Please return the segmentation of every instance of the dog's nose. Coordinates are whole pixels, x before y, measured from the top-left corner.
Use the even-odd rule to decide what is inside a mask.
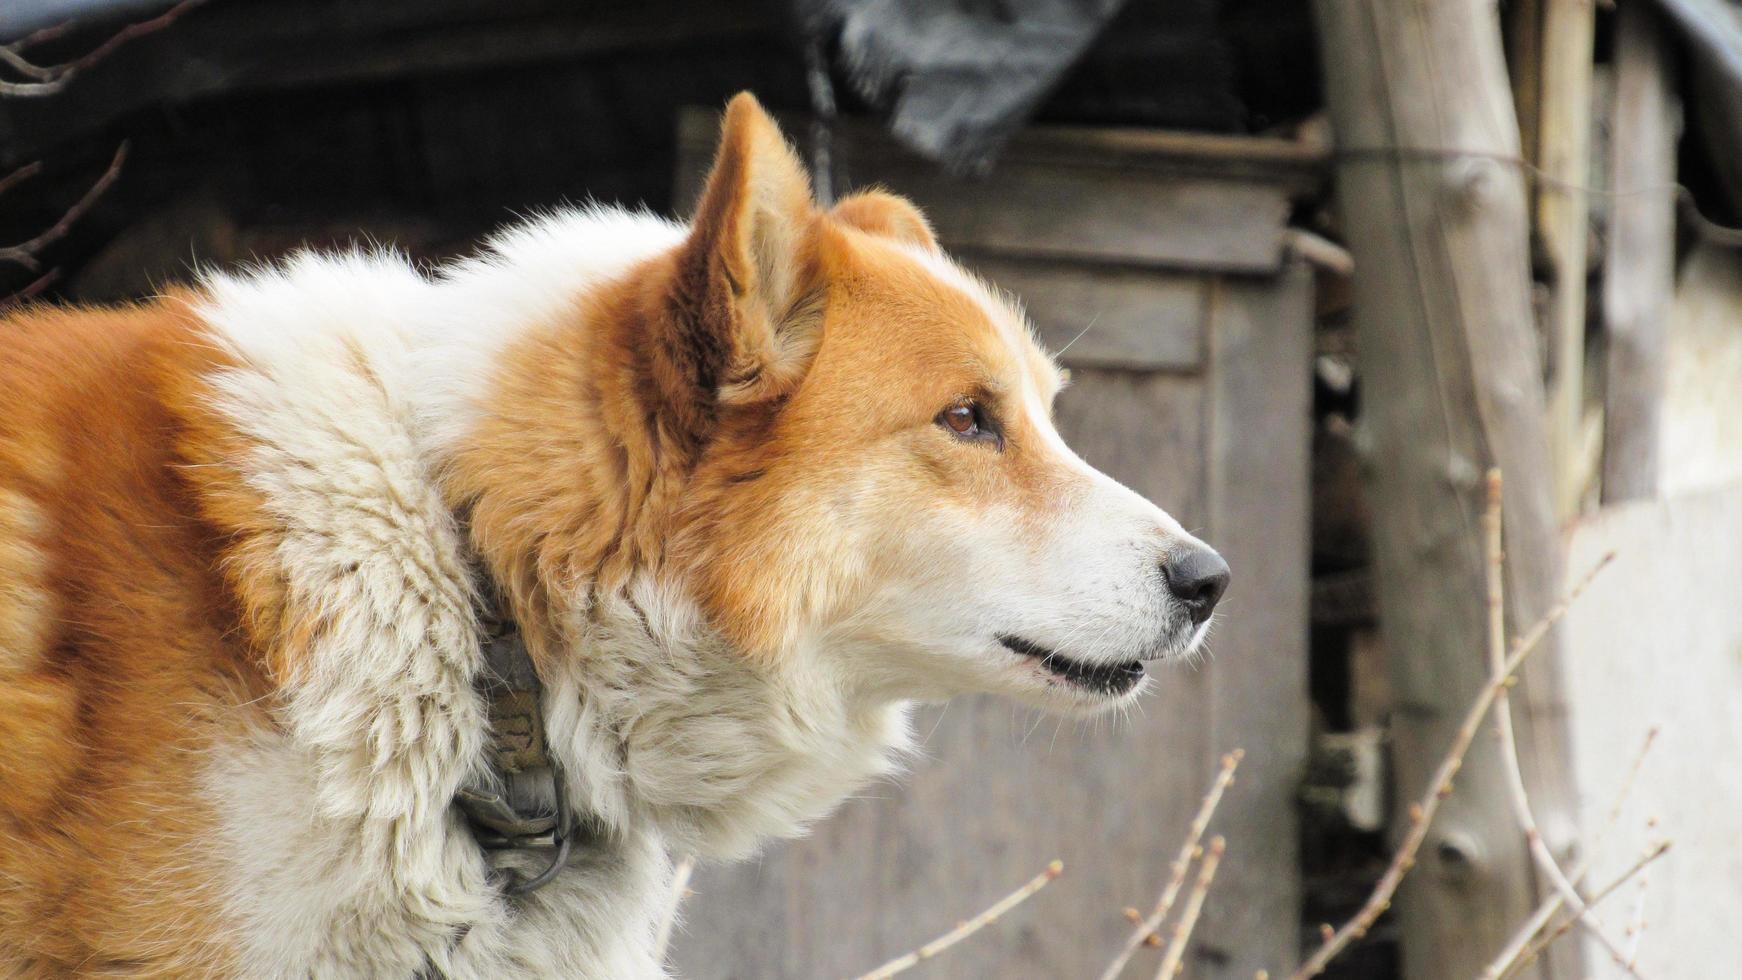
[[[1194,625],[1202,624],[1210,615],[1225,591],[1230,579],[1230,570],[1224,559],[1215,551],[1203,548],[1167,558],[1163,563],[1162,570],[1169,591],[1186,609]]]

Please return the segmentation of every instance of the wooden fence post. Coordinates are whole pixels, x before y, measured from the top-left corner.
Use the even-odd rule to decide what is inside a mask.
[[[1506,473],[1507,600],[1511,624],[1535,622],[1559,588],[1560,550],[1544,391],[1531,309],[1525,190],[1515,159],[1520,148],[1494,5],[1468,0],[1315,0],[1329,105],[1340,160],[1337,176],[1344,231],[1357,266],[1354,281],[1363,402],[1361,442],[1369,452],[1379,606],[1396,699],[1392,727],[1399,800],[1416,798],[1452,737],[1462,711],[1483,685],[1483,471],[1496,464]],[[1399,899],[1405,973],[1411,979],[1476,976],[1535,903],[1535,883],[1524,839],[1510,815],[1497,746],[1485,738],[1473,750]],[[1529,665],[1514,701],[1528,785],[1550,848],[1563,855],[1576,836],[1557,651]]]
[[[1549,384],[1550,446],[1554,460],[1554,502],[1561,518],[1577,515],[1592,476],[1584,428],[1586,301],[1588,267],[1589,205],[1585,188],[1590,178],[1594,12],[1595,0],[1543,0],[1540,104],[1537,109],[1538,151],[1536,162],[1545,178],[1537,189],[1536,210],[1539,232],[1551,266],[1548,335],[1551,355]]]
[[[1616,196],[1612,198],[1603,295],[1607,348],[1602,496],[1605,503],[1656,496],[1658,483],[1661,406],[1664,385],[1667,327],[1674,286],[1676,146],[1680,128],[1672,65],[1659,13],[1643,3],[1625,3],[1617,12],[1615,47],[1616,88],[1611,175]]]

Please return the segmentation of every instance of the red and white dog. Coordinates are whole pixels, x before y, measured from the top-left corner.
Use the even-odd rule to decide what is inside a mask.
[[[481,255],[426,275],[393,254],[304,255],[124,309],[28,309],[0,322],[0,968],[4,976],[660,977],[651,946],[675,852],[730,859],[800,830],[901,758],[910,703],[988,690],[1061,712],[1098,712],[1138,696],[1148,661],[1187,656],[1201,641],[1228,570],[1166,514],[1074,456],[1049,418],[1061,377],[1011,303],[949,261],[912,205],[877,191],[819,210],[798,161],[752,97],[729,104],[719,155],[691,225],[605,208],[558,213],[501,233]],[[500,870],[524,854],[484,850],[455,793],[491,776],[481,616],[489,595],[517,625],[542,689],[543,733],[565,807],[592,829],[542,889],[509,895]]]

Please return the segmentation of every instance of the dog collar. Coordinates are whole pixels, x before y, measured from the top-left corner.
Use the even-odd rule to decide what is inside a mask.
[[[492,601],[480,617],[484,633],[485,669],[480,672],[478,685],[487,707],[490,742],[488,748],[489,772],[462,787],[454,799],[479,845],[487,851],[519,851],[546,861],[543,870],[530,878],[510,869],[501,873],[503,893],[513,896],[527,895],[552,881],[567,863],[577,829],[560,764],[548,753],[542,714],[542,688],[520,631],[499,601]],[[555,813],[527,801],[554,798]]]

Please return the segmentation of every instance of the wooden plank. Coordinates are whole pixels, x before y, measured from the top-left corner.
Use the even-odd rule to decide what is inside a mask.
[[[959,256],[971,269],[1019,297],[1045,346],[1069,367],[1111,367],[1138,370],[1194,371],[1202,365],[1207,285],[1203,277],[1161,274],[1149,271],[966,254]]]
[[[1136,168],[1174,176],[1211,176],[1280,185],[1297,194],[1321,189],[1328,174],[1329,146],[1301,140],[1148,129],[1047,125],[1026,127],[1008,143],[1009,153],[1029,159],[1116,169]]]
[[[1261,651],[1230,646],[1208,668],[1164,670],[1158,690],[1124,720],[1085,724],[1048,718],[998,699],[972,698],[923,712],[915,725],[926,746],[905,786],[877,788],[818,826],[811,838],[779,846],[762,862],[703,872],[674,959],[681,975],[703,978],[849,977],[931,938],[1028,877],[1057,856],[1067,870],[1044,894],[921,976],[1023,978],[1092,977],[1105,964],[1130,926],[1117,914],[1121,905],[1151,902],[1209,777],[1210,687],[1221,660],[1260,655]],[[1206,524],[1203,384],[1193,377],[1086,369],[1059,399],[1059,427],[1084,457],[1174,512],[1188,527]]]
[[[1288,182],[1181,173],[1180,152],[1171,149],[1146,158],[1138,145],[1107,152],[1080,138],[1073,154],[1057,135],[1046,137],[1037,156],[1025,156],[1022,142],[1014,143],[986,177],[950,176],[862,124],[842,124],[833,145],[850,180],[868,179],[914,199],[929,215],[947,247],[1002,255],[1087,260],[1138,266],[1272,273],[1281,267],[1289,205]],[[686,113],[679,123],[684,157],[706,159],[717,138],[717,114],[706,110]],[[1225,159],[1230,151],[1219,146],[1217,159]],[[680,197],[686,211],[694,197]]]
[[[1270,273],[1280,266],[1289,201],[1278,187],[1211,179],[1143,180],[1134,174],[1118,175],[1060,171],[1011,159],[976,187],[968,178],[953,178],[937,172],[890,173],[886,180],[893,189],[911,196],[948,232],[946,245],[1016,255],[1092,259],[1129,264]],[[997,208],[984,206],[987,199],[999,201]]]
[[[1537,343],[1531,316],[1526,200],[1520,172],[1498,161],[1518,155],[1518,136],[1492,7],[1423,0],[1360,4],[1321,0],[1315,4],[1333,126],[1343,149],[1460,146],[1473,155],[1456,159],[1352,155],[1339,164],[1338,195],[1357,272],[1354,279],[1364,406],[1362,424],[1372,447],[1373,546],[1382,627],[1397,701],[1392,730],[1398,801],[1417,799],[1471,700],[1487,681],[1483,658],[1485,569],[1479,530],[1485,467],[1499,464],[1506,474],[1507,615],[1515,630],[1537,621],[1552,603],[1560,583],[1560,549]],[[1538,894],[1524,838],[1510,816],[1501,761],[1492,740],[1477,741],[1397,902],[1407,978],[1474,977],[1535,904]],[[1552,645],[1530,662],[1513,701],[1527,781],[1549,848],[1564,858],[1576,836],[1560,657]]]
[[[1611,199],[1603,299],[1607,351],[1602,498],[1607,503],[1655,496],[1658,487],[1660,438],[1669,317],[1674,291],[1676,150],[1680,128],[1673,59],[1659,14],[1644,4],[1630,3],[1618,10],[1615,45],[1616,90],[1611,179],[1617,194]]]
[[[1210,675],[1211,753],[1242,747],[1246,754],[1227,806],[1218,813],[1218,831],[1230,841],[1197,941],[1199,976],[1245,980],[1260,970],[1290,969],[1298,958],[1299,877],[1277,871],[1299,867],[1296,791],[1308,747],[1306,624],[1309,586],[1308,514],[1310,503],[1311,390],[1306,366],[1311,362],[1313,285],[1311,269],[1297,261],[1276,282],[1224,279],[1213,286],[1209,331],[1208,494],[1212,540],[1234,569],[1234,579],[1212,641],[1217,655]]]
[[[1594,0],[1543,0],[1541,101],[1538,110],[1538,164],[1544,178],[1537,187],[1536,212],[1538,231],[1551,265],[1549,312],[1550,381],[1549,385],[1550,447],[1555,463],[1555,502],[1562,519],[1576,515],[1592,480],[1583,451],[1585,330],[1589,232],[1588,201],[1584,188],[1590,178]]]

